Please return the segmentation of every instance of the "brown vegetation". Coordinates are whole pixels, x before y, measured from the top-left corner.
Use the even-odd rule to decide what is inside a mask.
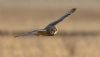
[[[1,8],[0,11],[0,57],[100,57],[100,36],[100,16],[100,7],[98,2],[90,0],[82,1],[76,0],[78,1],[67,1],[63,0],[61,1],[55,0],[53,3],[53,0],[47,0],[42,1],[40,0],[32,1],[31,3],[26,1],[25,4],[23,1],[19,1],[19,2],[16,0],[16,1],[15,5],[13,2],[15,1],[9,2],[7,2],[3,1],[6,3],[0,2],[0,4],[3,3],[0,8]],[[57,26],[60,32],[55,36],[27,36],[15,38],[11,35],[14,35],[25,32],[30,31],[35,29],[39,29],[43,28],[48,24],[53,21],[57,19],[65,13],[65,12],[74,7],[75,7],[78,9],[72,16],[68,17],[68,20],[66,19],[61,23]],[[28,4],[28,5],[26,4],[27,2]],[[8,0],[10,1],[12,0]]]

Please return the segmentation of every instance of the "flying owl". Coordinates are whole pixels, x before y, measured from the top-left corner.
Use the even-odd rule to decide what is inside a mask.
[[[61,17],[57,20],[53,22],[52,22],[45,27],[45,28],[38,30],[34,30],[30,32],[24,33],[21,35],[14,36],[16,37],[28,35],[32,34],[35,35],[40,36],[38,35],[49,36],[55,36],[53,35],[57,34],[58,30],[56,27],[56,25],[62,21],[67,17],[69,16],[76,11],[76,8],[72,8],[71,10],[67,11],[67,13],[66,13]]]

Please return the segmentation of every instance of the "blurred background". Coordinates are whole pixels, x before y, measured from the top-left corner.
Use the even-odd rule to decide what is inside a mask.
[[[99,17],[100,13],[99,0],[74,0],[76,1],[72,0],[0,0],[0,28],[2,30],[26,30],[39,29],[43,28],[48,24],[51,22],[56,20],[66,13],[68,11],[73,8],[77,8],[77,11],[71,16],[67,18],[65,18],[69,20],[65,20],[57,26],[60,30],[72,31],[72,30],[76,31],[77,29],[77,31],[81,30],[90,31],[94,30],[95,31],[99,31],[100,29],[99,22],[100,24],[99,20],[100,16]]]
[[[99,52],[100,54],[100,44],[99,40],[100,36],[99,37],[100,29],[100,5],[100,1],[98,0],[0,0],[0,57],[100,57]],[[19,32],[31,31],[35,29],[39,29],[43,28],[48,24],[53,21],[57,20],[59,18],[72,8],[77,8],[77,11],[69,17],[67,18],[62,22],[57,25],[58,28],[60,32],[59,31],[58,36],[54,36],[50,37],[46,36],[32,36],[15,38],[12,36],[5,36],[7,35],[12,32],[14,33]],[[78,36],[74,36],[77,34],[78,34]],[[3,37],[2,35],[6,34]],[[87,34],[91,34],[92,35],[87,35]],[[81,33],[81,37],[80,35]],[[88,36],[85,36],[86,35]],[[96,36],[93,36],[94,35]]]

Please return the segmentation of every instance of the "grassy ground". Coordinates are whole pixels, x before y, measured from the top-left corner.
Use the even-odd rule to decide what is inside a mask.
[[[64,1],[66,0],[59,1],[61,0],[57,1],[55,0],[53,3],[53,0],[47,1],[35,0],[31,2],[23,1],[18,1],[15,3],[14,1],[10,2],[11,0],[8,1],[8,2],[4,2],[7,0],[0,2],[1,6],[0,7],[1,8],[0,11],[0,57],[100,57],[100,24],[100,11],[99,2],[97,1],[91,0],[93,1],[88,0],[80,1],[79,0],[75,1]],[[77,11],[71,16],[67,18],[61,23],[57,26],[59,30],[60,31],[58,35],[54,36],[27,36],[15,38],[11,35],[8,34],[11,33],[30,31],[35,29],[39,29],[43,28],[48,24],[53,21],[58,19],[61,16],[67,11],[74,7],[78,8],[77,9]],[[29,4],[26,4],[27,3]]]

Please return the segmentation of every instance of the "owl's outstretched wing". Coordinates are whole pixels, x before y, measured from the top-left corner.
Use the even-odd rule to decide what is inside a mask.
[[[69,11],[63,16],[56,21],[53,22],[48,25],[47,24],[47,28],[49,26],[54,26],[65,19],[67,17],[76,11],[76,8],[73,8]]]
[[[17,37],[24,36],[35,35],[37,31],[38,30],[34,30],[34,31],[23,33],[20,34],[18,35],[13,36],[16,38]]]

